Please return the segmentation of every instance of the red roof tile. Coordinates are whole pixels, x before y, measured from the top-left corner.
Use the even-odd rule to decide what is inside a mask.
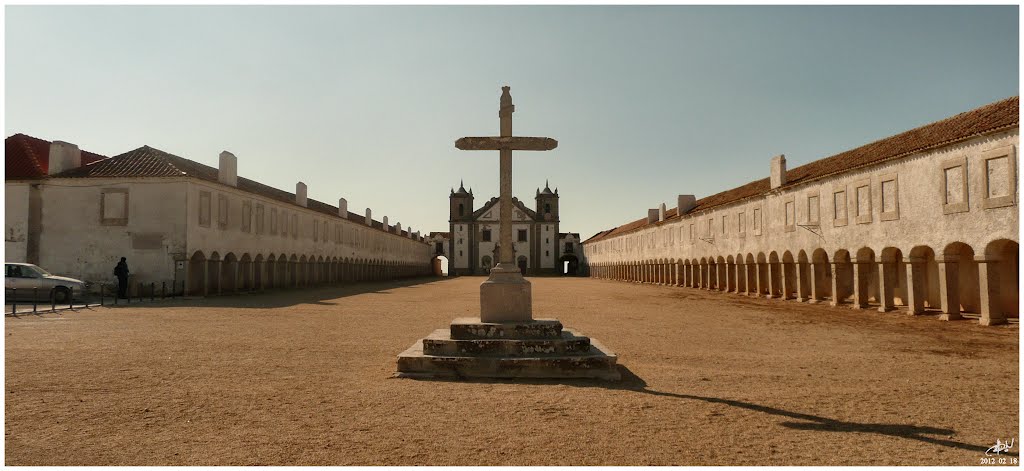
[[[783,188],[863,167],[906,156],[915,153],[947,145],[984,134],[1019,126],[1019,96],[1015,96],[877,141],[838,154],[787,170],[787,182]],[[770,189],[769,178],[765,178],[697,200],[693,212],[697,212],[767,193]],[[650,224],[643,218],[596,234],[585,242],[592,242],[628,233],[656,223]],[[676,207],[666,211],[666,220],[678,218]]]
[[[45,140],[19,133],[5,139],[5,180],[30,179],[45,178],[47,174],[50,142]],[[86,151],[81,151],[82,165],[104,159],[107,157]]]

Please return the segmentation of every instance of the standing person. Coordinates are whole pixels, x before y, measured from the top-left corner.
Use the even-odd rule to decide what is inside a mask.
[[[121,257],[120,262],[115,266],[114,273],[118,280],[118,298],[125,299],[127,298],[127,294],[129,270],[125,257]]]

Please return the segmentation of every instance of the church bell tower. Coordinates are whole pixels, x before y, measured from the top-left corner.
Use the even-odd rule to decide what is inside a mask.
[[[536,211],[540,219],[544,221],[559,221],[558,204],[559,197],[556,189],[553,193],[546,180],[544,190],[537,189],[536,200]]]

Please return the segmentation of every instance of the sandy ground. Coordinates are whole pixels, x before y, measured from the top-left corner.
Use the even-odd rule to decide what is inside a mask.
[[[976,465],[996,439],[1019,438],[1019,326],[981,327],[970,321],[942,322],[936,318],[754,299],[690,289],[646,286],[587,279],[532,278],[536,317],[553,317],[599,340],[618,354],[626,380],[617,384],[597,382],[428,381],[392,378],[397,353],[453,318],[477,313],[479,278],[385,283],[104,308],[6,319],[5,461],[9,465],[77,465],[196,464],[271,465],[431,464],[554,465],[597,464],[810,465],[859,464]]]

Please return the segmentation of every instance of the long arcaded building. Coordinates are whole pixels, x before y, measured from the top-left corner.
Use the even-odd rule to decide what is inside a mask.
[[[1013,97],[788,170],[783,155],[771,159],[770,176],[699,200],[690,195],[678,195],[677,207],[649,209],[646,217],[596,234],[582,244],[592,277],[696,288],[801,302],[819,302],[885,311],[900,309],[910,314],[941,311],[940,319],[979,318],[982,325],[1001,324],[1018,317],[1018,268],[1019,234],[1016,150],[1019,144],[1019,97]]]

